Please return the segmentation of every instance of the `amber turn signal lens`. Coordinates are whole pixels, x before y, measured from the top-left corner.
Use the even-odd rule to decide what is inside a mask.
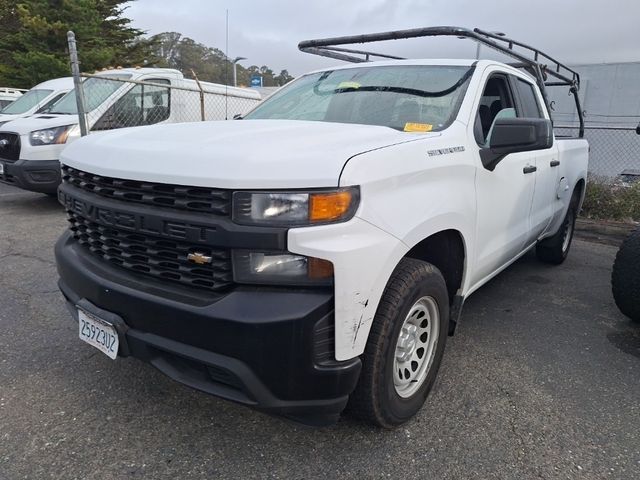
[[[309,219],[313,222],[321,222],[338,220],[349,212],[352,200],[352,195],[351,191],[346,190],[337,192],[325,193],[314,193],[310,195],[309,202]]]
[[[313,279],[323,279],[332,278],[334,271],[332,262],[322,259],[312,257],[308,257],[308,278]]]

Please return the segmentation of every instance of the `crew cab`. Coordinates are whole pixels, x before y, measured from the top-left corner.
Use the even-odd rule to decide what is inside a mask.
[[[254,90],[232,87],[187,79],[178,70],[161,68],[121,68],[101,71],[85,79],[82,84],[88,129],[95,132],[135,126],[168,123],[201,121],[203,117],[213,120],[244,114],[260,101],[260,94]],[[0,125],[0,181],[17,186],[26,190],[54,195],[60,182],[60,154],[64,147],[81,136],[75,89],[70,92],[45,111],[41,108],[37,114]],[[200,87],[204,92],[201,98]]]
[[[518,68],[494,60],[389,59],[339,66],[302,75],[237,121],[146,127],[92,135],[70,145],[62,154],[63,181],[58,196],[68,213],[69,227],[55,246],[60,287],[83,340],[113,358],[132,356],[147,361],[182,384],[271,413],[314,425],[334,423],[349,402],[351,413],[376,425],[393,428],[418,413],[435,380],[449,334],[454,333],[466,298],[532,248],[545,263],[561,264],[569,253],[575,219],[584,195],[589,149],[585,139],[555,139],[541,80]],[[300,44],[331,56],[346,57],[346,49],[332,45],[367,42],[367,35]],[[450,27],[431,27],[428,34],[463,35],[493,43],[484,33]]]

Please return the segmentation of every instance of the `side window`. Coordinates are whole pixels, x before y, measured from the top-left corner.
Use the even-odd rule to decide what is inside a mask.
[[[59,100],[67,93],[63,92],[58,94],[53,97],[35,112],[37,114],[46,112],[47,111]]]
[[[168,87],[153,86],[138,84],[129,90],[109,108],[96,124],[92,130],[104,130],[154,124],[166,120],[170,115],[170,91]],[[171,84],[168,79],[148,79],[149,83]]]
[[[512,93],[506,76],[502,75],[493,75],[488,79],[480,101],[474,127],[474,132],[476,140],[479,145],[485,145],[488,141],[493,124],[498,115],[503,118],[508,116],[515,117],[515,106]]]
[[[150,125],[161,122],[168,119],[170,115],[170,89],[167,87],[153,86],[145,85],[143,91],[141,102],[142,114],[144,121],[143,125]],[[169,80],[165,79],[149,79],[148,82],[158,84],[170,84]]]
[[[516,83],[521,105],[522,112],[519,116],[527,118],[543,118],[536,94],[533,85],[517,77]]]

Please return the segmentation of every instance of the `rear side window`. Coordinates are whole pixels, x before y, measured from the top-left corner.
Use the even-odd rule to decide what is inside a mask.
[[[142,84],[137,84],[116,101],[95,124],[92,130],[107,130],[120,128],[155,124],[168,119],[170,115],[170,93],[169,86],[171,82],[167,79],[149,79],[145,82],[157,84],[166,84],[166,87]]]
[[[527,118],[543,118],[541,111],[533,85],[517,77],[516,84],[521,104],[522,110],[519,116]]]

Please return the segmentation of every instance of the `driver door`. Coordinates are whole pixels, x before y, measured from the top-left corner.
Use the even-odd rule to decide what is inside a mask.
[[[531,228],[530,217],[536,178],[535,165],[535,152],[524,152],[509,154],[491,171],[485,168],[480,159],[479,150],[488,144],[494,122],[498,118],[520,116],[514,94],[512,80],[508,74],[494,73],[488,76],[483,93],[477,106],[474,134],[479,148],[475,152],[477,165],[476,184],[477,211],[476,234],[476,257],[472,283],[475,284],[499,269],[523,251],[528,240]]]

